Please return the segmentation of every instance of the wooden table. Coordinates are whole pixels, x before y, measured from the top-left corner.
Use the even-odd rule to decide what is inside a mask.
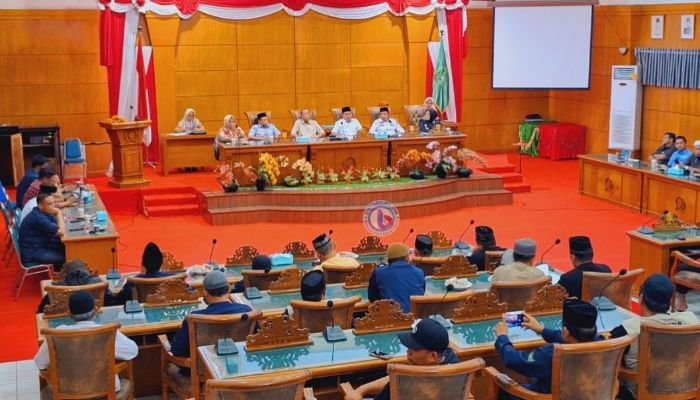
[[[410,150],[415,149],[421,152],[432,152],[426,148],[427,144],[433,141],[438,141],[442,150],[451,145],[461,148],[465,147],[466,136],[461,134],[457,135],[425,136],[410,136],[394,139],[391,140],[391,149],[389,157],[389,165],[395,165],[400,158]],[[408,176],[409,170],[407,169],[403,169],[399,172],[404,176]]]
[[[99,233],[87,233],[82,229],[75,231],[70,230],[84,227],[84,221],[76,221],[77,213],[77,207],[71,207],[64,210],[64,215],[70,220],[66,225],[66,234],[62,237],[62,241],[65,247],[66,256],[66,260],[79,259],[85,261],[88,267],[96,270],[103,274],[112,268],[112,248],[117,248],[117,242],[119,235],[107,213],[106,230]],[[98,193],[93,185],[87,185],[87,189],[92,193],[93,200],[84,207],[86,214],[94,215],[98,211],[102,211],[107,212],[105,207]],[[118,261],[118,252],[114,252],[114,259],[116,265]]]
[[[280,180],[288,175],[296,175],[291,167],[294,162],[301,158],[307,159],[308,149],[308,144],[297,143],[293,142],[279,142],[267,145],[261,144],[255,144],[251,141],[248,145],[237,146],[233,145],[224,145],[220,146],[220,161],[241,162],[248,166],[252,166],[257,169],[260,153],[267,152],[276,157],[283,155],[289,158],[289,166],[280,169]],[[252,184],[241,169],[234,169],[234,175],[240,185],[252,185]]]
[[[208,134],[204,135],[185,135],[175,136],[168,134],[163,134],[159,135],[160,156],[161,164],[161,174],[168,175],[169,170],[177,168],[196,167],[214,167],[218,164],[214,157],[214,150],[213,145],[216,134]]]
[[[356,139],[348,142],[342,141],[326,141],[309,145],[309,159],[315,169],[333,168],[336,173],[337,173],[350,166],[360,169],[366,167],[377,169],[385,169],[389,164],[388,157],[390,140],[386,139],[374,140],[376,139]]]

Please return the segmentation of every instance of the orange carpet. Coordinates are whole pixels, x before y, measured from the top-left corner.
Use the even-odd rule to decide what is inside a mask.
[[[400,220],[399,230],[388,237],[382,239],[386,242],[401,241],[411,227],[417,231],[442,230],[455,241],[470,219],[474,219],[477,225],[489,225],[493,227],[499,244],[510,247],[516,238],[532,237],[539,245],[538,257],[556,238],[562,238],[562,244],[547,254],[546,261],[563,270],[571,269],[568,257],[566,239],[571,235],[585,234],[592,238],[597,261],[607,263],[615,270],[628,267],[629,240],[624,233],[647,221],[648,217],[604,202],[580,196],[578,192],[578,161],[554,161],[523,158],[523,175],[532,188],[532,192],[515,194],[513,205],[454,210],[445,210],[444,215]],[[213,255],[216,260],[223,261],[240,245],[248,244],[256,246],[263,253],[279,252],[290,240],[302,240],[309,243],[314,236],[330,229],[334,230],[334,239],[340,249],[350,249],[367,233],[361,222],[338,224],[275,224],[265,223],[237,226],[211,226],[199,216],[189,216],[148,219],[140,215],[123,214],[131,207],[124,207],[121,214],[114,212],[113,220],[120,234],[119,249],[120,268],[124,271],[138,270],[142,250],[146,242],[155,240],[163,250],[170,251],[187,264],[202,262],[208,260],[212,237],[219,241]],[[11,293],[18,267],[14,259],[8,267],[0,266],[0,272],[4,277],[0,282],[0,337],[4,338],[0,347],[0,362],[26,359],[33,356],[37,349],[34,311],[39,301],[39,278],[29,277],[18,300],[13,302]],[[148,178],[152,180],[151,189],[179,185],[196,186],[202,190],[213,190],[217,187],[212,174],[203,172],[174,174],[165,178],[148,171]],[[100,191],[107,191],[104,178],[89,180],[97,185]],[[473,242],[473,231],[467,234],[468,241]],[[511,155],[511,162],[517,164],[517,158]],[[134,192],[127,197],[136,197]]]

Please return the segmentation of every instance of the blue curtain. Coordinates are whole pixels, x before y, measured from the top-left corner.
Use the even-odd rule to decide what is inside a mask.
[[[642,85],[653,86],[666,87],[690,89],[700,89],[700,50],[668,49],[636,48],[635,51],[637,62],[640,67],[641,81]]]

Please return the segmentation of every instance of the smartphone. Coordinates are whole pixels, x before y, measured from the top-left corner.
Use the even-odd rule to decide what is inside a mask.
[[[382,359],[384,360],[388,360],[392,358],[392,356],[387,353],[382,352],[378,351],[370,351],[369,354],[370,356]]]
[[[507,326],[510,327],[521,327],[524,319],[524,312],[522,311],[515,311],[513,312],[507,312],[505,316],[505,321]]]

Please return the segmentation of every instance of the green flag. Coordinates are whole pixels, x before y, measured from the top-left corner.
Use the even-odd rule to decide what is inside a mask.
[[[440,43],[440,47],[437,61],[434,68],[433,81],[432,96],[437,107],[442,111],[446,109],[449,103],[449,73],[448,73],[446,56],[443,42],[441,39]]]

